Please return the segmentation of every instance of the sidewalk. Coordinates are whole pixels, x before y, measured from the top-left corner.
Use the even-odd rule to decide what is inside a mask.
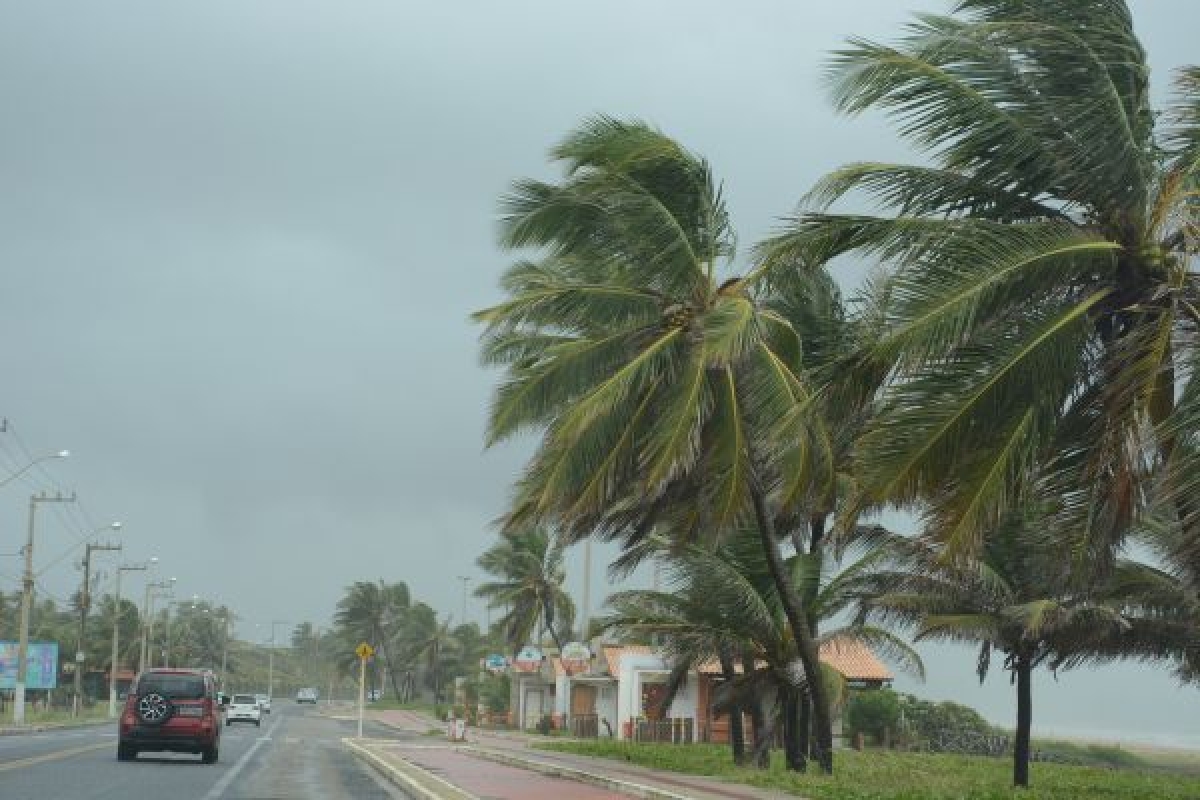
[[[523,733],[469,729],[466,744],[454,744],[432,735],[419,742],[368,741],[361,743],[373,754],[391,765],[414,766],[439,777],[443,790],[467,789],[468,795],[428,795],[432,797],[469,797],[482,791],[487,798],[531,798],[536,797],[609,798],[636,797],[658,800],[797,800],[795,795],[702,777],[651,769],[612,760],[533,749],[534,742],[545,742],[546,738]],[[432,729],[444,729],[444,724],[427,714],[411,711],[383,710],[367,712],[369,719],[407,733],[423,735]],[[563,796],[563,781],[571,780]],[[542,795],[542,791],[559,793]]]

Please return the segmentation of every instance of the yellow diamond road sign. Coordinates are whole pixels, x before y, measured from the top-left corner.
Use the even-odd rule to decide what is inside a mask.
[[[359,644],[355,651],[358,657],[364,660],[369,658],[374,655],[374,648],[369,644],[365,642]]]

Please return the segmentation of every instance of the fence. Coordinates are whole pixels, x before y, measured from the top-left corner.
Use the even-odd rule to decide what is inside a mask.
[[[570,718],[570,727],[571,735],[576,738],[598,738],[599,734],[599,718],[597,714],[572,714]]]
[[[635,741],[644,742],[682,744],[694,742],[694,720],[690,718],[671,718],[660,720],[650,720],[639,716],[634,722],[633,731]]]

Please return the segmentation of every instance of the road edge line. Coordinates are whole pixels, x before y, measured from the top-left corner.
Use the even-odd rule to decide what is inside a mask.
[[[557,777],[597,786],[645,800],[693,800],[692,796],[680,794],[648,785],[608,777],[577,768],[554,764],[550,762],[518,755],[512,753],[466,745],[459,750],[475,757],[553,777]]]
[[[398,755],[396,757],[410,770],[423,778],[445,787],[448,793],[439,793],[429,786],[422,783],[414,776],[387,761],[353,738],[345,737],[341,741],[354,755],[402,790],[413,794],[420,800],[444,800],[449,797],[465,800],[480,800],[476,796]]]

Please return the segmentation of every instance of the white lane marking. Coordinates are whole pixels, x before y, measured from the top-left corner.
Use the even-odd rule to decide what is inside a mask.
[[[254,743],[222,778],[204,795],[203,800],[218,800],[228,787],[246,766],[257,751],[265,742],[269,741],[272,735],[282,722],[282,718],[272,725],[267,732],[267,736],[257,739]]]

